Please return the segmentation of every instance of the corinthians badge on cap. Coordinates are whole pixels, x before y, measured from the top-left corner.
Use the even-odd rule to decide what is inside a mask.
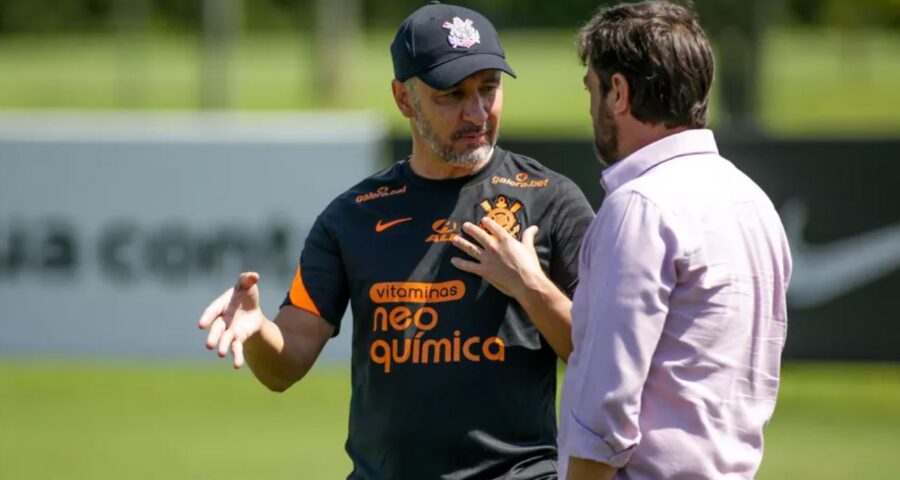
[[[444,22],[442,27],[450,30],[448,37],[449,43],[455,48],[470,48],[475,44],[480,42],[480,33],[472,25],[473,21],[469,19],[463,20],[458,17],[454,17],[452,22]]]

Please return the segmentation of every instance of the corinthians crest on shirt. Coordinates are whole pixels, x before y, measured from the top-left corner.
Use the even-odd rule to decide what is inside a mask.
[[[516,238],[521,229],[521,224],[518,217],[518,213],[522,211],[523,204],[517,200],[508,197],[504,195],[498,195],[492,201],[488,199],[482,200],[479,205],[486,212],[486,216],[494,221],[507,230],[513,236]]]
[[[486,216],[492,219],[509,232],[512,236],[517,237],[522,225],[519,216],[524,211],[522,203],[505,195],[499,195],[491,199],[485,199],[478,203]],[[440,243],[449,242],[455,237],[460,235],[461,223],[447,218],[441,218],[432,223],[432,232],[426,237],[425,242],[432,243]]]
[[[454,17],[451,22],[444,22],[441,28],[449,29],[448,41],[453,48],[470,48],[474,45],[480,43],[480,33],[474,28],[472,19],[463,20],[458,17]]]

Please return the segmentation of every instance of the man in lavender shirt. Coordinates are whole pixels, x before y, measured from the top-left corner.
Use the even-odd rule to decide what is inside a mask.
[[[754,478],[763,454],[763,428],[773,413],[779,382],[780,360],[786,333],[786,291],[791,269],[789,249],[779,217],[764,191],[719,154],[712,132],[705,129],[714,62],[709,43],[694,14],[681,6],[658,1],[601,8],[579,33],[579,53],[588,70],[584,82],[590,94],[596,149],[604,168],[601,183],[608,194],[582,244],[578,284],[572,309],[574,351],[570,356],[563,388],[559,435],[561,479],[693,479]]]
[[[779,382],[780,360],[786,333],[786,291],[791,269],[790,253],[781,222],[769,199],[759,187],[719,154],[712,132],[705,129],[714,62],[709,43],[694,14],[683,7],[663,2],[647,2],[600,9],[579,33],[579,53],[588,70],[583,81],[590,94],[596,148],[603,170],[601,183],[608,194],[582,243],[578,285],[571,306],[573,350],[568,359],[560,412],[559,467],[561,480],[752,478],[760,465],[763,448],[763,428],[773,413]],[[468,225],[475,243],[458,237],[453,243],[478,261],[454,263],[509,291],[541,291],[524,287],[547,283],[529,247],[503,236],[491,237]],[[548,293],[536,299],[555,312],[568,312],[568,298],[544,288]]]

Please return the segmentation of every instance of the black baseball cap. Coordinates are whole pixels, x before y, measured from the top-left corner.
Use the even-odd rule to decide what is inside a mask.
[[[432,2],[415,11],[402,22],[392,44],[391,49],[395,78],[401,82],[417,75],[423,82],[436,89],[446,89],[460,82],[470,75],[480,70],[491,69],[502,70],[515,78],[515,73],[505,60],[505,54],[500,44],[499,37],[493,25],[481,14],[471,9],[437,2]]]

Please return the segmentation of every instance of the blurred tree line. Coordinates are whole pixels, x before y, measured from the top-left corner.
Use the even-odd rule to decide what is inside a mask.
[[[349,82],[343,66],[350,61],[365,29],[394,30],[401,20],[428,0],[0,0],[0,34],[115,33],[123,46],[120,64],[123,105],[128,107],[141,82],[139,71],[133,67],[140,50],[139,36],[149,32],[174,32],[196,34],[201,40],[199,87],[202,108],[219,109],[229,107],[233,81],[230,63],[240,33],[308,32],[313,41],[317,66],[313,88],[326,105],[338,105]],[[900,0],[674,0],[694,5],[715,47],[719,101],[718,126],[746,131],[758,129],[760,51],[767,27],[778,25],[830,28],[853,34],[869,28],[900,29]],[[481,11],[501,30],[512,28],[558,28],[573,32],[601,5],[615,3],[619,0],[568,0],[557,2],[542,0],[448,0]]]
[[[203,0],[0,0],[0,33],[104,32],[114,30],[120,17],[135,11],[144,12],[150,29],[196,31],[203,27]],[[774,18],[765,19],[766,23],[815,26],[900,28],[900,0],[769,0]],[[564,2],[549,2],[542,0],[458,0],[454,3],[472,7],[487,15],[499,27],[547,27],[574,28],[586,19],[598,5],[612,3],[607,0],[568,0]],[[313,27],[317,0],[242,0],[242,29],[253,32]],[[411,11],[427,2],[423,0],[358,0],[361,18],[365,27],[392,29]],[[694,0],[705,25],[727,24],[742,20],[730,6],[760,3],[758,1]]]

